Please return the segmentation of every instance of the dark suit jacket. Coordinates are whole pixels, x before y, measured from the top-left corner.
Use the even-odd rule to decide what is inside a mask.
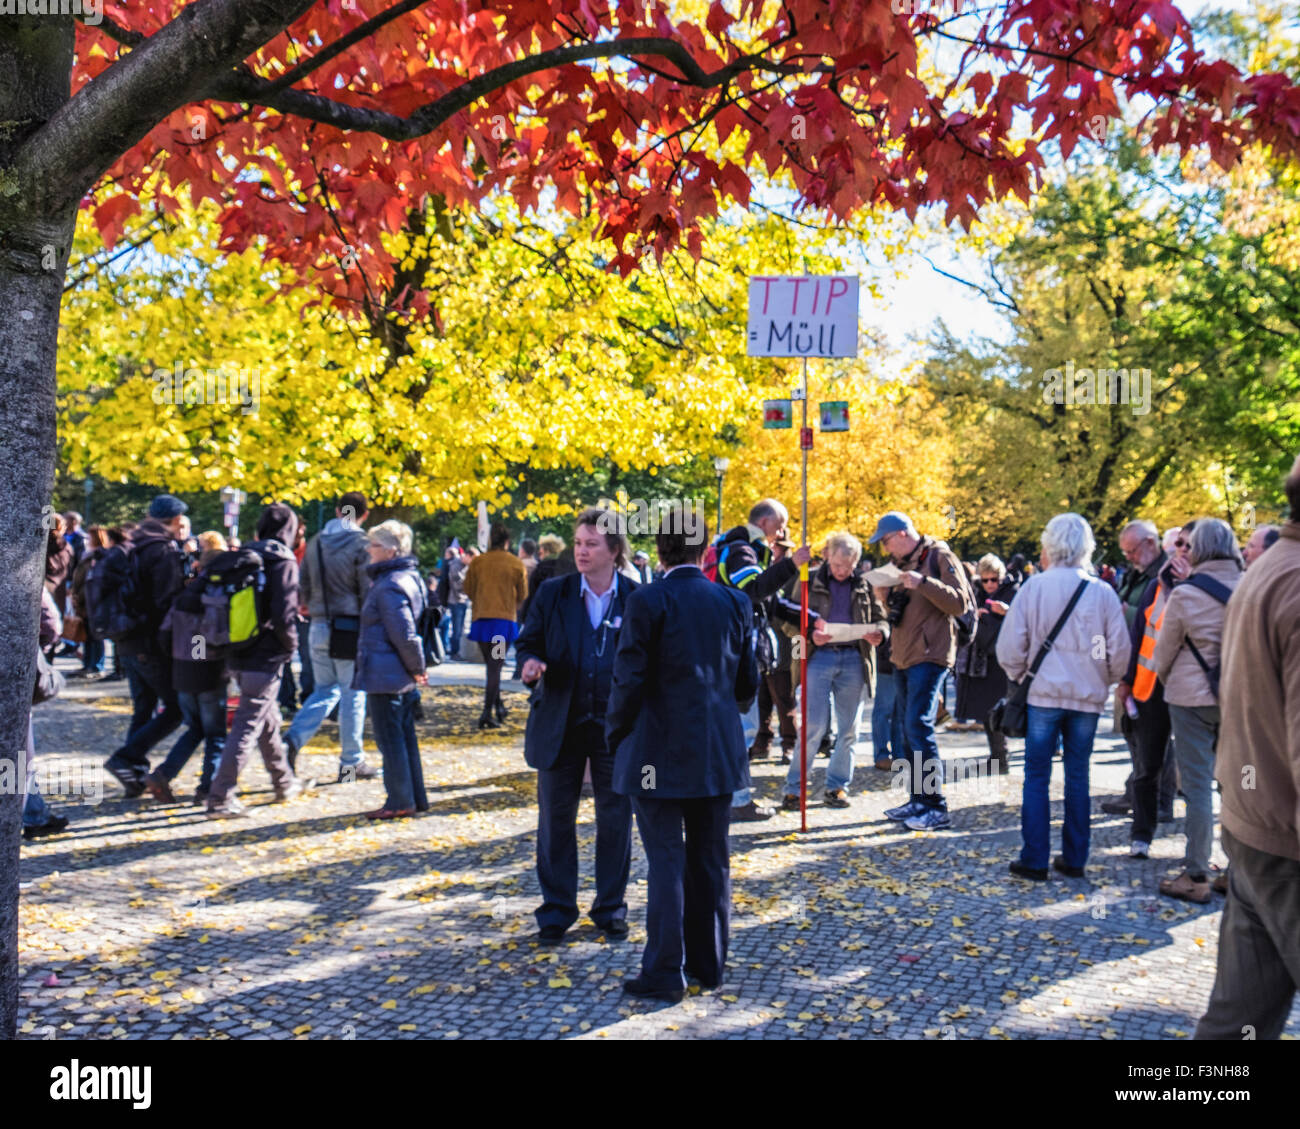
[[[581,596],[581,574],[574,572],[547,580],[534,592],[522,630],[516,641],[516,655],[520,667],[531,657],[546,663],[547,669],[532,691],[525,737],[525,758],[528,766],[547,770],[554,765],[563,744],[581,646],[581,636],[586,609]],[[626,601],[636,587],[633,581],[616,573],[617,590],[609,611],[610,622],[626,615]],[[614,628],[608,632],[607,646],[616,647],[620,632]]]
[[[607,742],[616,755],[613,786],[618,793],[665,799],[703,798],[734,792],[748,783],[748,759],[740,713],[754,698],[759,683],[753,640],[752,602],[743,594],[708,580],[697,568],[681,568],[655,584],[638,587],[628,599],[616,657],[606,725]]]

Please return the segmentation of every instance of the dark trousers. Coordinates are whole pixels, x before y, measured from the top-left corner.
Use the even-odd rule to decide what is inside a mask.
[[[418,689],[411,689],[402,694],[367,693],[366,705],[383,762],[383,777],[386,789],[385,809],[428,811],[428,802],[414,721],[414,710],[419,697]]]
[[[1221,842],[1230,860],[1228,893],[1221,923],[1216,978],[1207,1010],[1194,1032],[1197,1040],[1279,1039],[1300,986],[1300,861],[1259,851],[1236,840],[1226,828],[1221,828]]]
[[[135,655],[122,654],[119,646],[115,651],[118,663],[128,683],[128,689],[132,704],[132,715],[128,727],[128,739],[149,722],[157,711],[158,695],[136,671]]]
[[[210,790],[211,781],[224,750],[226,735],[226,692],[224,683],[219,687],[198,693],[178,692],[178,701],[186,727],[166,758],[156,771],[156,775],[169,782],[178,775],[200,743],[204,743],[204,757],[198,788],[205,792]]]
[[[1145,702],[1137,702],[1138,716],[1133,727],[1135,742],[1133,792],[1133,815],[1130,836],[1132,840],[1150,843],[1154,840],[1158,819],[1158,796],[1161,777],[1166,768],[1167,754],[1171,733],[1170,717],[1161,686],[1158,682],[1150,698]]]
[[[131,657],[127,668],[134,706],[132,725],[125,743],[114,755],[142,769],[147,769],[149,750],[170,735],[181,724],[182,714],[171,680],[170,660],[150,654],[139,654]],[[153,713],[159,702],[163,707],[161,712]],[[137,722],[143,714],[145,721],[137,726]]]
[[[659,799],[637,796],[632,801],[647,859],[647,940],[642,959],[642,977],[652,988],[677,991],[684,987],[683,971],[698,978],[705,987],[716,987],[724,978],[729,936],[730,895],[728,834],[731,796],[684,799]]]
[[[791,670],[785,669],[768,672],[762,678],[758,692],[759,730],[754,745],[764,748],[770,745],[773,735],[770,723],[770,715],[774,707],[777,713],[778,729],[783,750],[793,750],[798,740],[798,734],[793,715],[794,709],[794,699]]]
[[[544,903],[534,912],[539,928],[551,925],[567,928],[578,919],[578,849],[576,823],[586,765],[590,760],[596,819],[595,897],[589,914],[598,927],[627,917],[626,889],[630,867],[631,839],[631,806],[629,798],[612,791],[614,754],[606,748],[602,723],[589,723],[568,729],[560,754],[551,768],[538,770],[539,820],[537,846],[537,872]]]
[[[905,747],[911,770],[911,800],[944,811],[948,810],[942,789],[944,770],[935,735],[937,713],[942,693],[942,684],[948,670],[936,663],[922,662],[905,669],[895,668],[895,682],[903,720]]]

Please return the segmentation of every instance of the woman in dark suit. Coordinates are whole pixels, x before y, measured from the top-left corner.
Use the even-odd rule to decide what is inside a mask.
[[[385,820],[409,816],[428,807],[414,722],[419,686],[427,685],[423,643],[418,626],[425,607],[425,585],[418,571],[418,560],[411,555],[412,533],[407,525],[389,520],[369,530],[367,549],[371,560],[366,569],[372,583],[361,610],[358,648],[352,687],[367,692],[367,708],[382,757],[386,799],[383,807],[365,814],[371,819]]]
[[[1006,735],[989,727],[988,713],[1007,692],[1007,677],[996,659],[996,645],[1004,618],[1018,587],[999,558],[987,553],[976,565],[978,579],[975,584],[977,627],[971,642],[959,653],[957,663],[958,679],[957,716],[974,718],[985,729],[990,752],[987,764],[991,772],[996,762],[998,774],[1005,776],[1009,771]]]

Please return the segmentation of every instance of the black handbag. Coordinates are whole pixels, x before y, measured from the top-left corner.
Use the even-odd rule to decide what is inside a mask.
[[[331,617],[328,602],[328,585],[319,535],[316,542],[322,597],[326,613],[326,619],[329,629],[328,655],[332,658],[355,661],[358,652],[360,620],[357,616]]]
[[[1035,659],[1025,677],[1019,683],[1012,683],[1009,693],[997,702],[988,715],[989,725],[992,730],[1011,738],[1024,738],[1027,734],[1027,699],[1031,684],[1057,637],[1090,582],[1085,579],[1079,585],[1065,609],[1040,647]]]

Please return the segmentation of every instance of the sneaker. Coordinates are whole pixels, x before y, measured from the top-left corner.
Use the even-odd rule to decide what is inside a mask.
[[[1202,875],[1199,879],[1194,878],[1185,870],[1173,879],[1162,879],[1159,883],[1159,891],[1163,895],[1200,904],[1208,904],[1212,899],[1211,887],[1207,876]]]
[[[888,819],[900,823],[919,814],[925,810],[925,806],[918,801],[910,800],[905,804],[891,809],[887,809],[884,813]]]
[[[730,822],[762,821],[772,818],[775,813],[775,809],[751,800],[748,804],[741,806],[731,806],[730,811]]]
[[[121,758],[116,752],[104,762],[104,767],[122,786],[128,799],[136,798],[143,794],[145,790],[144,778],[148,774],[142,771],[139,767]]]
[[[1131,844],[1129,857],[1132,859],[1148,859],[1150,856],[1150,844],[1139,840],[1134,840]]]
[[[1130,815],[1132,811],[1132,805],[1126,800],[1122,798],[1118,799],[1101,801],[1100,809],[1103,813],[1113,815]]]
[[[274,803],[285,803],[296,799],[313,788],[316,782],[314,778],[305,779],[296,777],[284,789],[276,791]]]
[[[239,800],[233,797],[228,797],[224,804],[216,806],[209,805],[205,813],[207,819],[222,819],[237,818],[247,816],[247,809]]]
[[[919,814],[904,821],[904,826],[913,831],[934,831],[951,828],[951,820],[948,812],[937,808],[927,808]]]
[[[850,801],[845,789],[836,789],[834,790],[827,790],[823,795],[823,802],[827,807],[838,808],[846,808],[850,807]]]
[[[796,812],[800,810],[800,797],[797,795],[790,795],[788,794],[783,797],[780,810],[790,812]]]

